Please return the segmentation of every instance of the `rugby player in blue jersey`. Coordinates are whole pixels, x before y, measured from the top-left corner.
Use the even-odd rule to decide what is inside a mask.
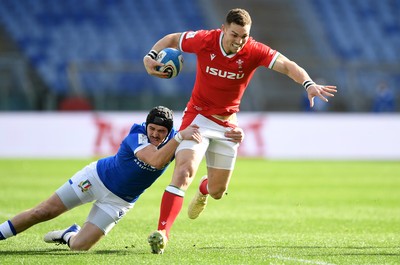
[[[201,136],[196,125],[191,126],[184,130],[177,132],[173,127],[173,112],[166,107],[158,106],[150,111],[145,122],[141,124],[134,124],[131,128],[129,133],[122,142],[116,155],[101,159],[90,164],[78,172],[63,185],[49,198],[32,209],[27,210],[0,224],[0,241],[13,236],[37,224],[54,218],[77,206],[94,201],[93,205],[86,221],[81,228],[76,224],[64,229],[47,233],[44,237],[44,242],[53,243],[67,244],[71,250],[88,250],[113,228],[118,221],[132,208],[139,197],[165,170],[174,157],[175,150],[182,140],[192,140],[201,143]],[[233,141],[241,141],[243,137],[243,130],[234,130],[226,134]]]

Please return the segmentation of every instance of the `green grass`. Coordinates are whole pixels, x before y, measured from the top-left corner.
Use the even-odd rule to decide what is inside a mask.
[[[206,210],[197,220],[189,220],[186,215],[187,205],[194,192],[201,174],[205,172],[203,164],[193,185],[187,192],[184,207],[173,228],[169,244],[164,255],[152,255],[146,242],[147,235],[156,228],[160,201],[163,191],[170,179],[172,168],[142,195],[132,211],[102,240],[91,250],[85,253],[69,251],[67,247],[47,244],[42,241],[43,235],[50,230],[64,228],[75,222],[83,224],[91,205],[85,205],[48,222],[37,225],[23,233],[4,241],[0,241],[0,264],[235,264],[400,264],[400,162],[388,162],[294,161],[269,161],[253,159],[239,159],[227,195],[220,201],[210,200]],[[90,160],[0,160],[0,223],[10,218],[15,214],[33,206],[45,199],[78,170],[87,164]]]

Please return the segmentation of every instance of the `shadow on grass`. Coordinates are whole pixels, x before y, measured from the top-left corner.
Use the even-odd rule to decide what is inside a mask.
[[[91,254],[108,255],[112,254],[125,255],[132,254],[132,250],[125,249],[121,250],[101,250],[79,251],[72,251],[68,249],[50,249],[32,250],[26,249],[28,250],[0,250],[0,256],[8,256],[6,255],[13,256],[17,255],[26,256],[41,256],[50,255],[52,256],[57,255],[61,256],[65,255],[66,256]],[[149,253],[139,252],[137,253],[134,254],[147,254]]]

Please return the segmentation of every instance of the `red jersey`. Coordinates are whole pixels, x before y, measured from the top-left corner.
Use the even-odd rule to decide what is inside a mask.
[[[219,29],[214,30],[204,30],[184,32],[181,36],[179,44],[179,48],[184,52],[193,53],[197,54],[197,72],[196,79],[190,100],[187,106],[195,109],[200,113],[204,115],[222,115],[226,116],[238,112],[241,99],[257,67],[264,66],[271,69],[280,53],[272,49],[266,45],[256,41],[250,37],[245,45],[238,53],[227,55],[222,46],[223,31]]]

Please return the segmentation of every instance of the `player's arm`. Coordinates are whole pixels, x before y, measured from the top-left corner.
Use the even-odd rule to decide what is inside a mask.
[[[142,161],[158,169],[163,168],[172,158],[179,144],[183,140],[192,140],[197,142],[201,142],[201,135],[199,131],[199,127],[196,125],[191,125],[178,133],[173,139],[169,140],[167,144],[165,144],[162,148],[158,149],[155,145],[150,144],[144,148],[136,152],[136,156]]]
[[[164,65],[160,63],[155,60],[159,52],[165,48],[173,48],[178,49],[180,37],[182,33],[173,33],[165,36],[155,43],[148,54],[143,58],[143,62],[146,70],[148,74],[162,78],[168,77],[168,73],[165,73],[157,71],[155,67],[160,66]]]
[[[314,107],[314,97],[316,96],[320,98],[326,102],[328,101],[327,97],[333,97],[336,91],[337,93],[336,86],[326,86],[315,84],[310,77],[306,71],[296,63],[290,60],[286,57],[284,55],[280,54],[274,64],[275,65],[271,68],[276,71],[286,75],[296,82],[303,85],[306,89],[308,94],[308,98],[310,102],[310,107]]]

